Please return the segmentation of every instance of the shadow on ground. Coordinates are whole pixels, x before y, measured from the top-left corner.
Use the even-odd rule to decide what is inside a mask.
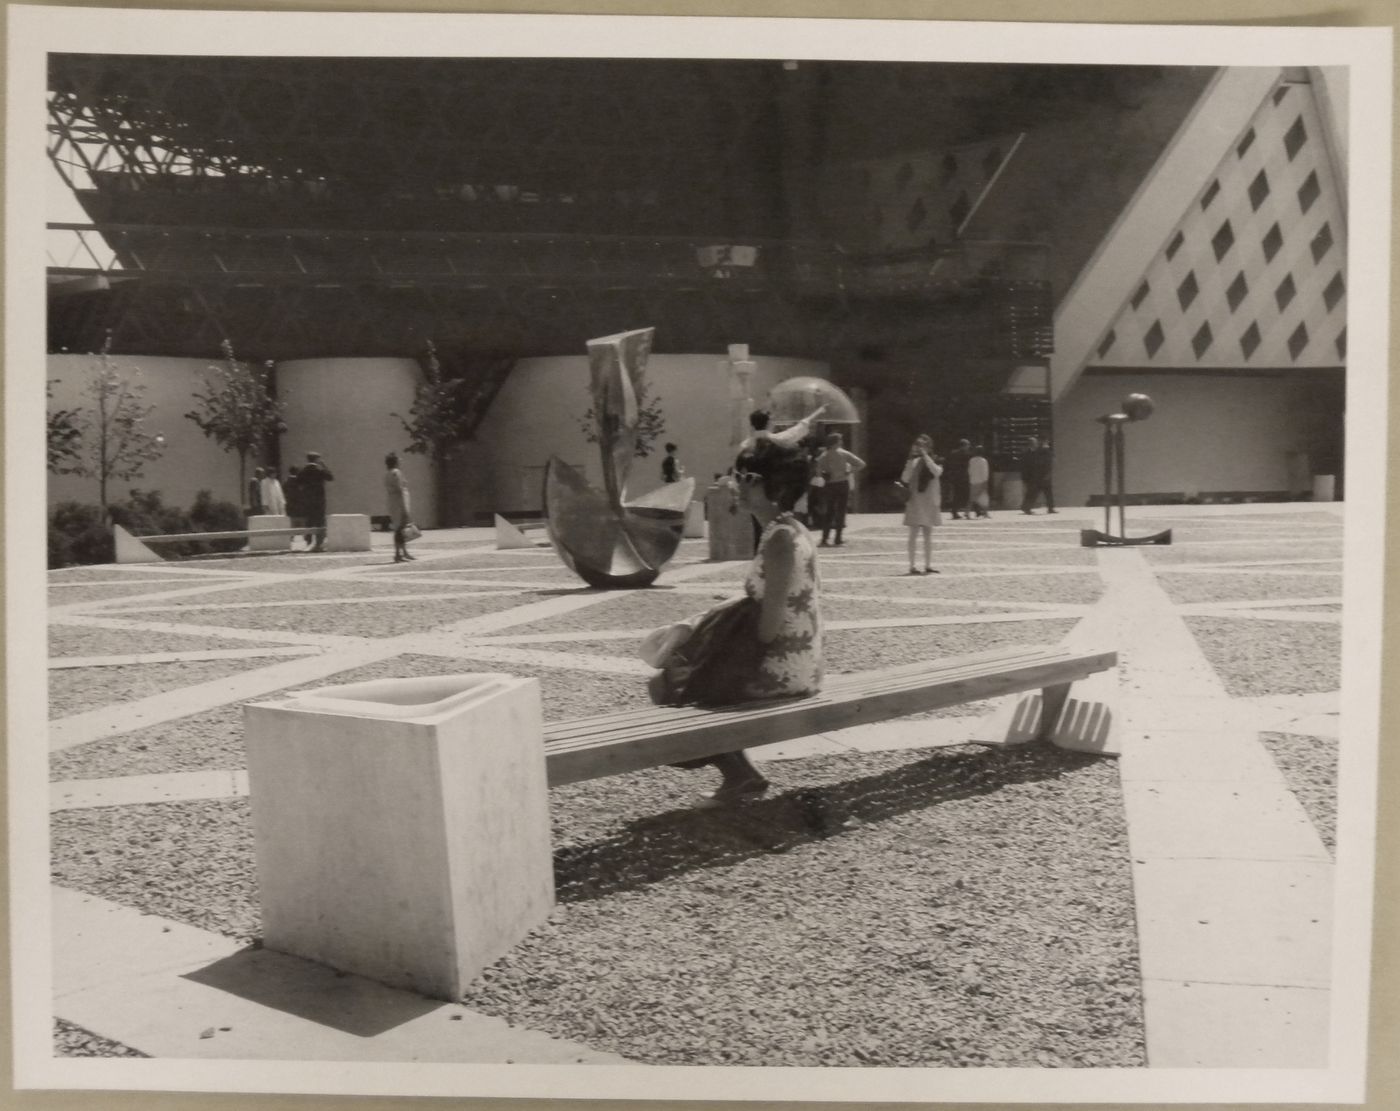
[[[1043,742],[997,749],[963,748],[940,750],[924,759],[878,774],[825,786],[799,788],[774,797],[723,808],[675,810],[630,821],[619,834],[589,845],[564,847],[555,852],[556,895],[559,902],[582,902],[644,887],[688,872],[734,864],[754,856],[784,852],[910,812],[958,799],[991,793],[1013,784],[1053,779],[1096,762],[1100,757],[1063,750]]]

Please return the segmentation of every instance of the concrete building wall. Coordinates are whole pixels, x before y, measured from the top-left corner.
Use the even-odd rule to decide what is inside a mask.
[[[224,452],[183,415],[193,407],[193,393],[199,388],[209,364],[207,360],[137,356],[113,356],[115,368],[145,389],[144,403],[156,407],[142,427],[150,433],[164,435],[168,444],[161,458],[145,466],[140,477],[109,483],[109,500],[123,501],[131,488],[160,491],[166,504],[188,509],[200,489],[209,489],[216,499],[242,504],[238,483],[237,456]],[[47,358],[47,376],[54,386],[50,409],[90,409],[91,403],[84,390],[99,365],[96,355],[51,354]],[[48,505],[70,500],[93,504],[99,501],[97,480],[67,475],[48,475]]]
[[[399,452],[402,472],[410,488],[414,518],[421,527],[437,526],[436,483],[433,467],[425,456],[405,453],[408,436],[392,413],[409,414],[419,371],[413,359],[340,358],[287,361],[278,365],[278,393],[283,402],[288,430],[282,442],[283,469],[303,464],[306,451],[319,451],[336,479],[328,488],[329,513],[364,513],[372,516],[387,513],[383,482],[383,458],[390,450]]]
[[[481,502],[471,507],[474,513],[539,511],[544,466],[551,454],[583,468],[592,482],[602,484],[599,448],[585,439],[580,420],[590,405],[588,357],[581,355],[524,359],[517,363],[492,405],[476,439],[463,455],[464,463],[481,471],[473,485]],[[675,441],[685,468],[702,490],[714,474],[728,468],[732,423],[728,360],[718,354],[652,354],[646,367],[651,396],[659,400],[666,426],[652,454],[635,462],[628,493],[638,496],[660,485],[661,444]],[[755,368],[750,393],[759,405],[774,384],[801,374],[829,378],[827,365],[810,360],[754,355]]]
[[[1298,380],[1290,377],[1202,376],[1192,374],[1146,373],[1140,375],[1082,376],[1054,408],[1056,501],[1066,506],[1083,505],[1103,491],[1102,427],[1095,418],[1121,409],[1121,401],[1128,393],[1141,392],[1152,397],[1156,410],[1148,420],[1127,426],[1125,468],[1128,494],[1227,491],[1268,492],[1288,491],[1296,486],[1297,453],[1306,449],[1308,428],[1305,394]]]

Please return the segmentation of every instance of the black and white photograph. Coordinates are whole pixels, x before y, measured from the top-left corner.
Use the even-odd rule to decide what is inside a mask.
[[[6,187],[6,608],[15,1087],[37,1089],[625,1099],[1359,1102],[1365,1097],[1381,676],[1390,239],[1391,29],[983,24],[914,21],[156,11],[10,7]]]

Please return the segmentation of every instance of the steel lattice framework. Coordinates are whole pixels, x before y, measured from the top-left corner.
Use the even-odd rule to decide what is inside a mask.
[[[586,337],[655,324],[659,351],[720,350],[740,337],[759,349],[840,360],[845,352],[961,353],[967,360],[1013,364],[1045,359],[1054,341],[1043,245],[945,237],[895,250],[839,240],[829,231],[813,181],[834,156],[843,122],[829,105],[838,79],[895,123],[937,92],[929,66],[805,66],[800,74],[772,62],[151,57],[55,55],[50,59],[49,158],[81,200],[90,222],[50,225],[70,246],[50,269],[50,345],[53,350],[92,350],[110,329],[116,351],[208,357],[225,337],[256,359],[417,353],[430,337],[457,372],[476,374],[486,404],[513,356],[579,352]]]

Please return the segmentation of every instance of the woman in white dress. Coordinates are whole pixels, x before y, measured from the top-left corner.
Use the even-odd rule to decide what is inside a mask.
[[[903,521],[908,528],[908,558],[910,575],[938,573],[931,565],[932,545],[932,528],[941,524],[941,494],[939,478],[944,470],[931,454],[932,440],[927,434],[918,436],[911,447],[909,457],[900,478],[909,491]],[[922,572],[916,566],[916,543],[919,532],[923,538],[924,568]]]

